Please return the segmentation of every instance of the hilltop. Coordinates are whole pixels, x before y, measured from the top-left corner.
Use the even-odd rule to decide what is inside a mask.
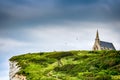
[[[26,76],[26,79],[29,80],[113,80],[117,79],[116,80],[120,79],[120,51],[64,51],[58,52],[54,51],[56,52],[47,52],[33,53],[29,53],[17,56],[14,56],[8,60],[10,60],[10,62],[18,62],[17,65],[19,65],[21,67],[19,72],[18,72],[15,74]]]

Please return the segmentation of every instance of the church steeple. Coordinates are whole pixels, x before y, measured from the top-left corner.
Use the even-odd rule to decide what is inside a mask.
[[[97,29],[96,36],[96,40],[99,40],[99,34]]]
[[[96,36],[95,42],[99,43],[100,42],[98,30],[97,29]]]

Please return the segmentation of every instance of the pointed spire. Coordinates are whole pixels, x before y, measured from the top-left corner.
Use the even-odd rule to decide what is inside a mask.
[[[96,41],[99,45],[100,42],[98,30],[97,29],[96,36],[95,43]]]
[[[97,29],[96,36],[96,40],[99,40],[99,34]]]

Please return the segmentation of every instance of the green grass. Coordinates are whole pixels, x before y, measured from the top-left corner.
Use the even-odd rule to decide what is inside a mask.
[[[38,53],[30,53],[17,56],[12,56],[14,57],[10,58],[10,61],[14,61],[18,62],[18,64],[21,68],[19,72],[16,74],[21,74],[26,76],[27,78],[27,80],[120,80],[120,51],[66,51],[68,52],[62,51],[64,52],[60,51],[62,52],[48,52],[42,53],[44,52]],[[59,62],[61,62],[61,67],[59,64],[58,66]]]

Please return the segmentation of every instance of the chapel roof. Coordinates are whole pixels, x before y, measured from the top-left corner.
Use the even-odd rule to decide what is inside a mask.
[[[100,46],[104,48],[108,48],[114,50],[115,50],[115,48],[113,44],[109,42],[101,41],[100,42]]]

